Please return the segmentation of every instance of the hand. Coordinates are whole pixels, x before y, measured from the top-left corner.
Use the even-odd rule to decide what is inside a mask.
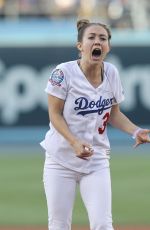
[[[87,142],[79,141],[81,140],[76,140],[72,145],[72,146],[74,149],[77,157],[78,157],[84,160],[88,160],[89,157],[93,155],[93,150],[91,145],[86,143]]]
[[[146,129],[139,129],[139,130],[136,135],[135,138],[135,142],[136,142],[134,146],[133,145],[134,148],[140,145],[140,144],[149,143],[150,143],[150,137],[149,136],[150,130]]]

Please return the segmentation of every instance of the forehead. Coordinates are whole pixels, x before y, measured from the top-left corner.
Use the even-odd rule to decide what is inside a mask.
[[[93,34],[103,35],[108,36],[108,34],[106,30],[106,29],[99,25],[92,25],[88,27],[87,27],[84,33],[85,37],[86,36],[92,33]]]

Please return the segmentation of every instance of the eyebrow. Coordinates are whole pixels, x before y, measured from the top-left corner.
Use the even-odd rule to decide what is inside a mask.
[[[105,34],[99,34],[99,36],[104,37],[109,37]],[[89,35],[96,35],[96,33],[89,33]]]

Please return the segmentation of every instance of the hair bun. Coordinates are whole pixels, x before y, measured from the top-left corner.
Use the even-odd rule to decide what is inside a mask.
[[[78,31],[86,25],[88,25],[90,23],[89,20],[85,19],[80,19],[82,20],[77,21],[77,27]]]

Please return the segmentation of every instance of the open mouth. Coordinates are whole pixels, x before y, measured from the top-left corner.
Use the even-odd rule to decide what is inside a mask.
[[[92,57],[99,58],[100,57],[102,53],[101,49],[97,48],[95,48],[92,52]]]

